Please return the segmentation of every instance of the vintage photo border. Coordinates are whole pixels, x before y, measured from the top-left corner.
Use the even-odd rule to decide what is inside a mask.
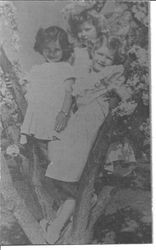
[[[130,244],[126,246],[126,248],[131,247],[144,250],[146,248],[150,249],[154,249],[156,246],[156,229],[155,231],[156,226],[156,222],[155,218],[156,208],[155,209],[156,203],[156,180],[155,182],[156,174],[156,168],[155,170],[156,162],[156,131],[156,117],[155,113],[156,101],[156,89],[155,85],[156,81],[156,72],[155,74],[156,68],[156,30],[155,26],[156,22],[156,1],[151,1],[150,6],[151,14],[150,12],[151,18],[150,16],[151,24],[151,35],[150,33],[151,39],[151,81],[151,105],[152,109],[151,116],[152,136],[151,135],[152,143],[152,189],[153,199],[152,197],[153,203],[152,201],[153,209],[153,244],[143,245],[145,244],[134,245]],[[56,247],[53,245],[46,246],[42,245],[36,245],[38,246],[33,245],[31,246],[1,246],[3,250],[9,250],[9,249],[13,250],[17,249],[21,250],[25,249],[36,250],[41,250],[39,249],[46,250],[51,249],[51,247]],[[112,246],[108,245],[92,245],[76,246],[74,245],[74,248],[83,248],[87,249],[92,248],[99,248],[103,247],[107,250],[107,247],[109,250],[118,247],[123,248],[121,247],[125,248],[125,246],[126,245],[116,245]],[[63,248],[65,250],[73,247],[73,245],[69,246],[69,245],[65,246],[55,246],[61,250]]]

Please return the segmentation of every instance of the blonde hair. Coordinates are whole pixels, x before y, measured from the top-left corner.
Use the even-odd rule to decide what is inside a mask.
[[[73,37],[78,39],[78,34],[80,25],[81,25],[85,22],[90,22],[95,26],[97,33],[98,37],[102,36],[101,35],[109,33],[108,26],[106,18],[102,15],[98,14],[96,11],[92,10],[93,11],[83,11],[82,13],[75,15],[71,15],[68,20],[69,28],[69,30],[71,34]]]

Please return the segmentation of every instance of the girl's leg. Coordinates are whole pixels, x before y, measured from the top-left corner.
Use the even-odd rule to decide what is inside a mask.
[[[75,207],[76,199],[78,191],[78,183],[71,183],[55,180],[51,178],[45,177],[47,186],[49,182],[49,187],[46,188],[52,188],[54,191],[54,187],[55,189],[57,188],[59,194],[63,199],[64,200],[63,204],[59,207],[57,211],[56,218],[52,221],[46,223],[45,221],[41,222],[41,225],[44,231],[45,237],[48,243],[53,244],[57,241],[60,235],[61,231],[65,224],[69,219],[73,213]]]
[[[40,166],[44,168],[48,168],[47,167],[50,162],[48,155],[48,141],[46,140],[41,140],[35,139],[36,147],[37,145],[36,150],[37,148],[40,164]]]
[[[67,199],[63,204],[59,210],[57,214],[57,217],[51,222],[50,222],[48,227],[47,228],[47,232],[45,233],[45,237],[47,241],[49,244],[53,244],[59,239],[61,231],[63,227],[68,220],[71,216],[73,213],[75,206],[75,200],[73,199]]]
[[[65,198],[66,200],[68,196],[69,197],[73,197],[71,198],[76,199],[78,195],[79,187],[79,183],[77,182],[67,182],[56,180],[53,179],[53,182],[54,184],[60,191]]]
[[[44,187],[50,195],[56,199],[56,203],[58,203],[59,204],[61,200],[64,201],[69,197],[73,197],[71,198],[76,199],[78,194],[78,182],[70,182],[72,183],[57,180],[50,178],[46,176],[44,176],[44,180],[43,178],[42,183]]]

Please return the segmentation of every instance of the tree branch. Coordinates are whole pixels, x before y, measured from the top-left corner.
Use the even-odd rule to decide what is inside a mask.
[[[13,213],[22,228],[30,241],[33,244],[46,244],[46,243],[42,235],[42,231],[40,226],[37,221],[32,215],[29,211],[28,207],[26,205],[24,200],[20,197],[13,184],[11,176],[8,167],[7,163],[2,153],[1,158],[1,177],[0,186],[2,194],[5,200],[12,203]]]
[[[43,178],[44,174],[40,166],[39,161],[36,150],[34,150],[34,143],[31,144],[33,145],[29,145],[30,149],[29,150],[29,171],[30,175],[28,176],[27,176],[32,189],[32,193],[34,190],[38,200],[38,201],[42,209],[43,216],[48,219],[52,219],[54,218],[56,213],[53,209],[53,200],[51,196],[47,193],[41,182]],[[18,106],[21,117],[23,120],[26,110],[27,104],[25,99],[20,84],[19,86],[19,81],[18,77],[17,77],[12,64],[9,60],[3,48],[1,46],[0,51],[0,65],[4,74],[5,74],[10,77],[12,85],[12,94],[17,105]],[[13,143],[17,143],[17,141],[13,141]]]
[[[14,70],[12,65],[7,56],[2,46],[0,48],[0,66],[5,75],[9,75],[11,79],[12,85],[12,91],[11,89],[15,102],[16,102],[18,107],[20,111],[21,119],[23,119],[26,111],[27,104],[24,96],[22,92],[21,87],[19,84],[19,80]]]
[[[71,239],[72,243],[77,244],[85,244],[90,243],[91,237],[91,233],[88,229],[88,225],[90,216],[91,204],[91,200],[94,188],[95,177],[96,177],[102,162],[104,161],[111,139],[113,130],[115,125],[115,123],[110,112],[99,130],[98,135],[97,133],[97,138],[90,152],[85,168],[80,181],[80,193],[78,198],[74,215],[72,233]],[[97,216],[95,212],[93,218],[97,218]]]
[[[114,188],[113,186],[104,186],[99,195],[98,198],[97,204],[96,204],[91,213],[91,216],[90,217],[88,229],[89,231],[92,230],[93,227],[95,223],[100,216],[100,215],[104,213],[106,207],[110,200],[112,196],[112,192]]]

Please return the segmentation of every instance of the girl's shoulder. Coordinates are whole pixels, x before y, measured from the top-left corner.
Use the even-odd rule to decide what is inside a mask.
[[[54,72],[54,68],[51,64],[50,66],[50,63],[42,63],[44,64],[34,65],[33,65],[30,71],[26,73],[26,77],[25,79],[29,81],[39,81],[39,79],[42,79],[46,77]]]
[[[30,74],[36,74],[34,73],[39,74],[40,74],[47,69],[50,68],[49,65],[49,63],[41,63],[43,64],[33,65],[30,71]]]
[[[37,64],[33,65],[31,69],[32,72],[35,71],[33,72],[38,71],[45,68],[49,63],[48,63],[44,62],[46,63]]]
[[[32,78],[34,78],[36,74],[37,76],[40,71],[40,65],[33,65],[31,69],[29,71],[25,72],[25,74],[23,78],[23,80],[29,81],[28,82],[32,80]]]
[[[72,66],[67,62],[60,62],[56,63],[50,62],[51,63],[46,63],[38,65],[34,65],[31,70],[27,75],[28,82],[29,81],[41,81],[43,78],[47,80],[49,79],[58,80],[63,80],[69,77],[74,77],[74,71]]]
[[[48,75],[46,76],[50,75],[49,76],[53,74],[57,74],[55,73],[66,70],[66,68],[69,68],[70,66],[69,67],[67,62],[57,62],[59,63],[51,62],[47,62],[49,63],[45,63],[38,65],[34,66],[31,71],[34,74],[38,74],[39,76],[41,75],[43,76]]]

